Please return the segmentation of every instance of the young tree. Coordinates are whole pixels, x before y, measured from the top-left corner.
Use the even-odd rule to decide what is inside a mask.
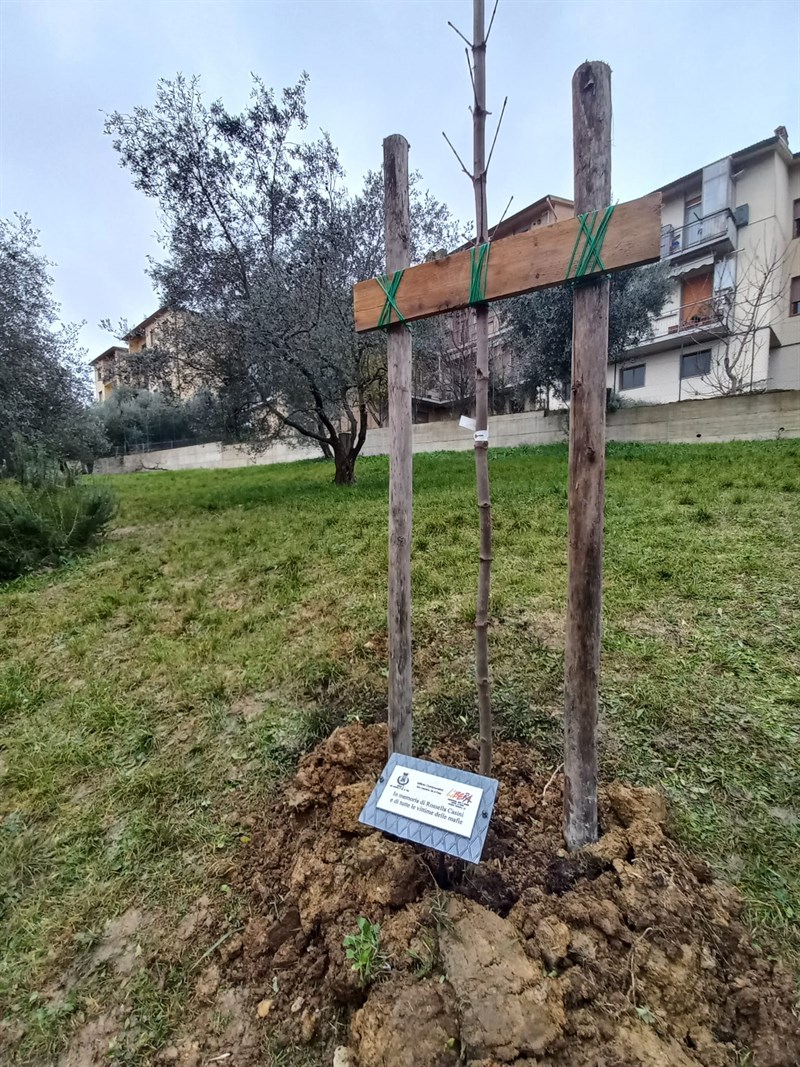
[[[508,329],[507,343],[516,349],[526,393],[532,397],[554,393],[563,397],[569,394],[572,348],[572,291],[567,285],[536,292],[505,303],[501,311],[503,325]],[[611,278],[609,338],[609,357],[611,361],[621,358],[627,349],[647,339],[652,333],[652,319],[659,315],[668,297],[670,284],[666,266],[662,263],[615,273]]]
[[[0,467],[12,463],[16,438],[31,446],[40,446],[65,458],[75,458],[69,453],[89,399],[88,376],[82,350],[78,346],[78,326],[64,324],[59,321],[59,307],[52,294],[51,264],[41,252],[37,233],[27,216],[18,215],[13,219],[0,219]]]
[[[151,264],[151,274],[166,303],[190,312],[174,319],[188,375],[218,395],[235,415],[236,430],[256,440],[299,436],[313,440],[335,460],[337,484],[349,484],[367,432],[370,393],[382,377],[383,338],[356,336],[353,328],[351,286],[356,280],[383,273],[383,211],[379,174],[368,174],[362,191],[354,197],[345,191],[338,155],[328,135],[306,139],[305,76],[278,96],[255,77],[249,104],[239,115],[227,112],[220,101],[205,105],[197,78],[160,82],[153,108],[136,108],[131,115],[111,114],[105,127],[137,187],[158,202],[165,225],[163,262]],[[414,254],[447,242],[454,229],[448,211],[416,184],[412,205]]]
[[[788,250],[767,249],[759,247],[738,261],[736,284],[715,293],[709,301],[703,317],[707,332],[702,342],[703,347],[708,347],[708,339],[719,338],[713,350],[708,371],[700,376],[701,386],[695,387],[687,380],[687,393],[699,396],[731,396],[766,389],[766,380],[755,376],[759,352],[769,345],[766,332],[774,320],[776,310],[785,298],[784,267]]]

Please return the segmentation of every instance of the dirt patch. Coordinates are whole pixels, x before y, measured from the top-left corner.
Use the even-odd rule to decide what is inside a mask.
[[[268,701],[268,697],[261,694],[248,693],[233,701],[229,709],[229,713],[232,717],[249,722],[254,720],[262,714]]]
[[[230,593],[220,596],[218,601],[219,605],[223,610],[230,611],[239,611],[244,607],[247,601],[243,595],[236,593]]]
[[[98,1064],[107,1063],[109,1058],[109,1046],[118,1030],[121,1021],[118,1015],[113,1013],[96,1017],[83,1024],[74,1034],[67,1049],[57,1060],[58,1067],[94,1067]]]
[[[503,620],[504,624],[516,628],[525,632],[527,638],[531,639],[540,646],[551,651],[563,652],[565,641],[565,621],[563,612],[542,608],[506,615]]]
[[[141,940],[150,931],[157,919],[156,914],[131,908],[115,919],[107,921],[97,944],[88,955],[77,958],[51,983],[42,990],[42,998],[51,1010],[63,1005],[68,997],[85,978],[105,968],[121,980],[129,978],[136,968],[141,950]],[[94,1047],[96,1030],[90,1019],[88,1024],[77,1031],[70,1046],[85,1048],[81,1055],[88,1056],[86,1049]],[[114,1013],[102,1017],[113,1021]]]
[[[259,1021],[258,1005],[268,1001],[265,1018],[272,1035],[285,1042],[339,1044],[345,1026],[358,1067],[448,1067],[455,1064],[566,1067],[734,1066],[750,1055],[754,1067],[795,1067],[800,1060],[800,1038],[790,975],[754,947],[741,921],[741,902],[735,890],[714,880],[705,864],[682,853],[664,834],[666,808],[658,792],[613,784],[601,792],[602,840],[575,856],[563,852],[561,836],[562,779],[541,774],[538,754],[515,744],[497,745],[494,771],[502,784],[482,864],[466,868],[360,826],[357,817],[384,761],[385,728],[352,726],[338,730],[304,760],[263,829],[256,828],[248,868],[239,873],[240,886],[254,897],[254,916],[242,933],[242,951],[222,969],[227,985],[251,988],[251,1017]],[[344,953],[343,937],[354,932],[359,914],[381,924],[381,947],[388,960],[365,991]],[[431,757],[455,765],[472,765],[463,746],[443,745]]]
[[[154,915],[132,908],[119,917],[106,923],[100,944],[93,952],[87,968],[92,971],[106,964],[110,965],[116,973],[126,976],[131,974],[136,964],[136,955],[139,936],[154,922]]]
[[[143,530],[149,529],[148,527],[139,525],[117,527],[113,528],[107,532],[108,539],[121,539],[132,536]]]
[[[800,1035],[790,975],[756,948],[741,921],[741,902],[734,889],[714,879],[704,863],[681,852],[665,835],[666,808],[658,792],[612,784],[601,792],[602,838],[575,856],[563,852],[561,834],[562,777],[540,772],[545,761],[528,748],[506,742],[496,745],[495,772],[501,784],[482,864],[467,867],[361,826],[357,817],[385,761],[385,727],[352,725],[338,730],[304,759],[276,804],[255,821],[244,865],[225,877],[249,902],[249,919],[192,973],[192,993],[181,1029],[153,1061],[191,1067],[225,1058],[226,1067],[257,1067],[274,1043],[309,1048],[309,1062],[370,1067],[607,1067],[795,1067],[800,1061]],[[361,983],[344,951],[343,938],[356,932],[359,915],[380,926],[380,952],[369,981]],[[219,930],[203,898],[176,929],[178,943],[217,938]],[[135,942],[139,921],[124,915],[103,939],[103,952]],[[432,759],[473,768],[474,754],[467,745],[446,744],[431,752]],[[115,968],[126,959],[124,950],[106,961]]]

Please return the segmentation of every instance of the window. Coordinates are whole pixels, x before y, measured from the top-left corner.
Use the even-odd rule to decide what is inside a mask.
[[[794,200],[793,223],[793,238],[800,238],[800,199]]]
[[[710,373],[711,365],[711,350],[703,350],[696,352],[689,353],[681,355],[680,377],[683,379],[706,375]]]
[[[790,290],[790,316],[800,315],[800,276],[792,278]]]
[[[687,226],[702,220],[702,195],[696,195],[686,199],[684,207],[684,225]]]
[[[682,245],[684,249],[700,243],[703,239],[703,208],[701,196],[695,196],[686,200],[685,204],[683,236]]]
[[[645,381],[645,363],[621,369],[620,382],[620,390],[626,390],[636,388],[644,387]]]

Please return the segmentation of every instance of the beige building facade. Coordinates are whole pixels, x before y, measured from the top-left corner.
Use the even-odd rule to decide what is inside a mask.
[[[654,322],[651,339],[626,353],[625,359],[608,367],[608,386],[627,401],[653,404],[748,392],[800,388],[800,155],[791,153],[785,128],[779,127],[774,136],[706,166],[662,187],[662,259],[669,267],[671,293],[661,315]]]
[[[114,390],[125,384],[134,388],[158,390],[167,386],[173,395],[186,399],[194,395],[200,384],[189,366],[192,361],[187,360],[183,351],[182,326],[186,320],[186,312],[167,308],[160,308],[130,330],[122,339],[126,342],[125,346],[114,345],[91,361],[94,375],[94,397],[99,402],[107,400]]]
[[[653,321],[652,337],[608,366],[607,387],[629,403],[656,404],[772,390],[797,390],[800,404],[800,155],[790,152],[786,130],[781,126],[772,137],[694,171],[663,187],[661,258],[670,272],[670,294],[661,314]],[[465,341],[467,313],[452,317],[453,344],[423,388],[415,388],[415,420],[424,422],[455,417],[471,402],[474,367],[471,344]],[[495,235],[506,236],[573,216],[573,202],[562,197],[546,197],[503,222]],[[514,352],[492,314],[490,326],[493,383],[510,398],[521,375]],[[564,402],[554,395],[525,402],[525,407],[562,407]],[[495,396],[492,408],[498,413],[509,409]]]
[[[445,316],[441,321],[441,329],[447,333],[434,365],[416,361],[413,385],[413,405],[414,421],[420,423],[458,417],[474,407],[474,347],[470,311],[464,310]],[[491,308],[488,323],[491,362],[490,405],[495,414],[507,409],[522,372],[513,348],[507,344],[496,312]],[[574,217],[574,203],[569,199],[549,194],[503,220],[489,231],[490,240],[512,236]],[[535,400],[524,405],[530,409],[535,406]],[[470,241],[460,248],[471,247]]]
[[[94,399],[98,402],[102,402],[108,399],[121,382],[123,361],[128,357],[128,347],[114,345],[110,347],[89,363],[93,370],[93,387]]]

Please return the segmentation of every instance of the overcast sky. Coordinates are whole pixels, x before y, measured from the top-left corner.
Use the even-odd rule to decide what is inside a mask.
[[[103,113],[152,103],[157,79],[180,73],[201,75],[207,98],[222,97],[229,110],[243,106],[253,71],[276,89],[295,82],[302,70],[310,72],[309,124],[330,132],[354,187],[366,169],[380,165],[382,138],[400,132],[411,142],[411,162],[437,197],[463,219],[472,216],[471,188],[440,135],[443,128],[467,158],[470,148],[469,82],[462,43],[447,25],[449,18],[469,37],[472,12],[467,0],[0,0],[0,214],[29,213],[40,232],[44,252],[57,263],[54,286],[66,321],[87,320],[82,336],[90,359],[114,341],[97,326],[101,318],[140,320],[155,310],[158,302],[145,272],[147,255],[157,252],[155,206],[132,187],[103,131]],[[495,221],[513,193],[513,211],[546,194],[572,196],[570,80],[575,67],[586,58],[606,60],[613,69],[614,138],[613,197],[628,200],[787,126],[794,151],[800,147],[800,3],[796,0],[501,0],[488,51],[489,108],[498,116],[505,93],[510,100],[489,178],[490,219]]]

